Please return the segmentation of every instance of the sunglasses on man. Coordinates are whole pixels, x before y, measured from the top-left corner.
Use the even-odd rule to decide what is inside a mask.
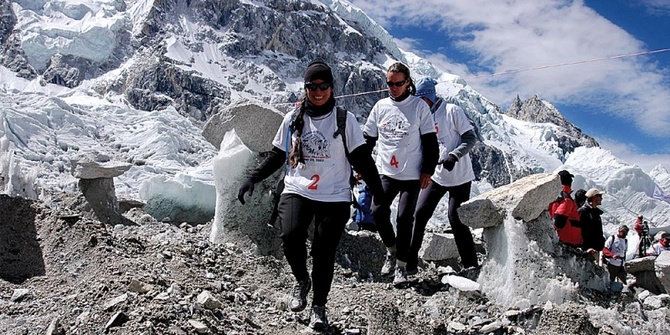
[[[331,87],[331,83],[324,82],[319,84],[312,83],[310,82],[306,82],[304,86],[307,89],[311,91],[315,91],[318,89],[322,91],[324,91]]]

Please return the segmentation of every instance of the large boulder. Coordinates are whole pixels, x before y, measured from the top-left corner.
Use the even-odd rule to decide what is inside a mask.
[[[656,274],[655,269],[655,261],[656,257],[652,256],[646,256],[648,257],[636,258],[625,262],[624,266],[627,273],[632,274],[635,278],[635,286],[645,289],[655,294],[665,293],[666,291]]]
[[[659,256],[656,259],[654,265],[656,274],[661,284],[664,288],[666,292],[670,292],[670,252],[661,252]]]
[[[476,197],[462,204],[458,211],[463,223],[473,228],[481,228],[490,227],[501,224],[506,212],[514,218],[526,222],[532,221],[547,209],[548,204],[555,199],[561,188],[559,179],[556,174],[542,173],[528,176],[508,185],[503,186]]]
[[[216,191],[216,207],[214,221],[210,235],[210,241],[214,243],[225,243],[229,241],[246,245],[254,249],[256,254],[267,255],[281,257],[282,253],[278,232],[273,226],[268,225],[274,206],[273,195],[278,179],[284,176],[278,172],[263,181],[256,184],[252,196],[246,195],[246,205],[241,205],[237,198],[237,191],[249,170],[255,168],[262,159],[259,153],[255,153],[245,146],[237,135],[235,130],[231,130],[224,136],[219,154],[215,158],[213,163]]]
[[[268,151],[272,149],[272,141],[283,119],[283,115],[278,111],[267,105],[251,102],[247,100],[240,100],[234,104],[221,110],[216,114],[211,117],[205,125],[203,131],[203,135],[210,143],[219,149],[225,133],[229,131],[235,129],[237,135],[246,146],[253,151],[258,153]]]
[[[471,227],[483,227],[483,238],[488,256],[483,262],[477,282],[482,283],[482,292],[498,304],[509,307],[528,308],[533,305],[541,305],[549,301],[556,304],[561,304],[574,299],[581,288],[605,290],[606,272],[594,262],[588,260],[581,252],[566,247],[559,242],[551,220],[546,213],[547,205],[554,199],[561,189],[558,177],[554,174],[543,173],[527,176],[511,184],[483,194],[463,204],[458,210],[463,222]]]
[[[121,213],[115,192],[115,188],[113,178],[122,174],[132,166],[126,163],[109,161],[103,162],[98,162],[89,157],[85,156],[77,159],[73,159],[71,163],[71,173],[74,177],[79,178],[78,185],[83,194],[99,221],[108,224],[133,224],[133,222],[125,218]]]

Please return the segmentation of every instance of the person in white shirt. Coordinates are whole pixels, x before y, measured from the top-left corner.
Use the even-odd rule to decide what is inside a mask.
[[[648,256],[659,256],[662,252],[666,251],[670,251],[670,233],[663,233],[660,238],[658,242],[654,243],[647,249],[646,254]]]
[[[266,178],[286,164],[287,168],[283,188],[277,208],[281,224],[282,247],[296,281],[288,307],[295,312],[304,310],[309,290],[313,288],[312,310],[310,316],[310,327],[320,331],[328,327],[325,305],[332,283],[336,250],[348,218],[352,195],[349,181],[352,166],[360,173],[373,195],[383,193],[378,171],[367,147],[358,123],[354,115],[346,111],[346,124],[344,134],[340,134],[337,122],[337,109],[333,93],[334,79],[330,67],[322,61],[313,61],[306,69],[304,79],[305,97],[299,109],[287,113],[272,143],[273,147],[259,167],[253,171],[240,187],[238,194],[239,201],[244,204],[244,194],[253,194],[254,184]],[[312,221],[315,226],[311,248],[312,264],[311,281],[307,266],[306,238]]]
[[[379,100],[372,109],[364,126],[364,135],[371,151],[376,143],[377,149],[376,163],[381,176],[383,194],[373,196],[372,214],[380,236],[387,249],[387,258],[381,270],[381,275],[388,275],[395,268],[393,284],[402,287],[407,281],[406,265],[409,258],[409,250],[412,234],[415,207],[420,189],[427,187],[437,164],[439,152],[434,124],[429,108],[422,100],[412,94],[415,90],[409,68],[403,64],[398,62],[391,65],[387,71],[386,78],[390,97]],[[395,231],[390,219],[392,201],[399,195]]]
[[[432,177],[432,182],[419,194],[415,215],[415,221],[407,269],[410,274],[417,273],[418,255],[423,240],[425,227],[443,196],[448,192],[449,196],[448,217],[462,262],[463,268],[478,267],[478,262],[474,242],[470,229],[461,222],[456,209],[470,197],[471,184],[475,177],[469,152],[475,144],[477,138],[472,125],[462,109],[457,105],[448,103],[436,96],[435,86],[437,82],[431,78],[420,78],[416,84],[417,91],[416,96],[421,97],[431,110],[435,125],[439,146],[439,163]]]
[[[610,278],[610,282],[614,282],[618,278],[622,283],[626,284],[626,276],[627,274],[624,268],[624,264],[627,250],[627,241],[626,237],[630,229],[625,225],[621,225],[618,230],[618,233],[609,237],[605,242],[602,252]]]

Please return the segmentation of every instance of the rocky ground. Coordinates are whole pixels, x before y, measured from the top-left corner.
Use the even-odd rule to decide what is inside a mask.
[[[214,245],[208,242],[211,224],[195,226],[157,221],[136,208],[124,214],[137,226],[106,226],[85,213],[85,202],[75,195],[51,195],[50,207],[41,202],[0,196],[0,276],[0,334],[292,334],[307,333],[308,310],[296,313],[287,310],[285,300],[293,282],[286,260],[266,256],[252,255],[250,247],[233,243]],[[641,307],[635,308],[634,296],[611,296],[585,291],[578,301],[552,307],[534,306],[526,310],[504,310],[479,294],[463,292],[440,282],[446,267],[427,263],[406,289],[396,289],[391,284],[391,279],[378,276],[385,251],[376,235],[369,233],[346,233],[340,246],[334,281],[328,305],[328,316],[332,326],[325,334],[618,334],[606,325],[597,328],[590,322],[586,311],[589,306],[599,305],[616,311],[621,319],[639,317]]]

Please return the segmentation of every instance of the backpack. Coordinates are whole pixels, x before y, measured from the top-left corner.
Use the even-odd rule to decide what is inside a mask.
[[[359,190],[357,201],[358,207],[355,212],[354,222],[358,223],[359,226],[368,225],[374,225],[374,222],[371,211],[372,195],[369,190],[367,186],[361,186]]]

